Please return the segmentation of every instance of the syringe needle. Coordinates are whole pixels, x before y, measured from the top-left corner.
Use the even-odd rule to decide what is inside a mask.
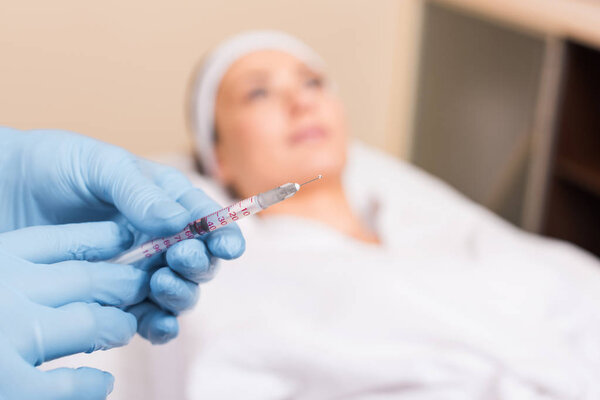
[[[319,174],[317,177],[305,182],[299,185],[302,186],[304,185],[320,179],[322,178],[322,175]]]

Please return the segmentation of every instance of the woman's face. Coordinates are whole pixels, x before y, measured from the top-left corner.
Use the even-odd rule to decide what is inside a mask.
[[[248,196],[288,182],[300,182],[320,174],[329,179],[336,179],[340,177],[345,162],[346,150],[346,129],[341,103],[325,84],[323,76],[292,56],[282,51],[266,50],[251,53],[241,58],[232,65],[222,80],[218,91],[215,110],[217,137],[216,149],[219,166],[219,177],[222,182],[233,187],[240,196]]]

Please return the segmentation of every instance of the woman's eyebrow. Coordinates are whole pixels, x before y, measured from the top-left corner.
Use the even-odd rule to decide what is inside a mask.
[[[321,73],[311,68],[304,64],[299,64],[296,69],[298,74],[301,75],[305,76],[308,75],[321,75]]]
[[[240,84],[253,83],[258,82],[262,82],[266,81],[269,76],[269,74],[266,70],[262,69],[254,69],[245,71],[233,80],[235,85]]]

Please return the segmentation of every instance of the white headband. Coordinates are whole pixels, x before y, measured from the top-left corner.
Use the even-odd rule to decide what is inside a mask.
[[[245,55],[260,50],[281,50],[294,56],[312,68],[323,70],[324,63],[315,51],[299,40],[285,33],[277,31],[249,31],[235,36],[224,42],[213,51],[208,56],[195,80],[195,84],[190,103],[191,109],[192,126],[195,134],[195,147],[205,173],[213,177],[217,170],[217,163],[214,148],[214,110],[216,97],[221,80],[233,63]]]

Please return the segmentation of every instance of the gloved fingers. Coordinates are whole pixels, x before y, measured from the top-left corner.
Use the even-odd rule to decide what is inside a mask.
[[[56,307],[75,302],[96,302],[102,305],[119,306],[125,306],[135,304],[143,300],[148,294],[150,274],[146,272],[129,265],[114,264],[106,262],[93,263],[82,261],[66,261],[56,264],[35,266],[27,271],[27,279],[22,279],[23,275],[17,275],[12,285],[18,289],[35,302],[48,306]]]
[[[216,257],[229,260],[239,257],[245,251],[245,240],[237,224],[231,224],[205,235],[201,238],[206,244],[210,253]],[[212,212],[221,208],[213,202],[208,203],[205,198],[206,197],[202,191],[198,189],[190,189],[178,198],[178,202],[191,211],[193,218],[198,219]]]
[[[139,159],[138,164],[140,168],[149,179],[168,194],[169,198],[176,200],[189,190],[194,188],[194,187],[187,177],[175,168],[143,159]],[[218,207],[218,205],[209,197],[204,194],[203,203],[212,204]]]
[[[229,260],[237,258],[241,256],[245,250],[245,241],[238,226],[236,225],[229,225],[208,234],[205,240],[207,246],[212,255],[222,259]]]
[[[53,263],[68,260],[84,260],[92,261],[110,258],[129,248],[133,241],[133,234],[124,227],[111,221],[73,224],[36,226],[0,233],[0,247],[12,254],[36,263]]]
[[[173,199],[169,197],[167,193],[144,175],[138,163],[145,163],[124,150],[111,146],[110,148],[90,154],[90,166],[87,170],[87,183],[93,193],[103,200],[113,204],[135,227],[141,231],[157,237],[170,235],[182,230],[191,219],[190,213]]]
[[[192,239],[177,243],[168,249],[166,253],[166,262],[170,268],[177,272],[182,277],[193,282],[199,283],[211,280],[214,276],[216,269],[217,262],[211,262],[212,258],[203,241]]]
[[[14,352],[14,348],[10,348],[4,340],[0,340],[0,352],[3,356],[0,366],[0,399],[38,400],[42,399],[47,400],[98,400],[105,399],[112,390],[114,379],[109,373],[90,368],[84,368],[72,369],[64,368],[48,371],[42,371],[35,368]]]
[[[161,309],[155,304],[149,301],[146,301],[128,308],[128,312],[132,314],[137,318],[138,324],[137,332],[142,336],[154,344],[162,344],[167,342],[176,337],[179,330],[179,326],[176,317],[169,313]]]
[[[0,399],[37,400],[41,398],[39,390],[33,386],[40,382],[40,372],[29,363],[22,358],[12,341],[5,337],[0,332],[0,353],[2,356],[0,364]]]
[[[193,186],[185,176],[175,169],[146,161],[143,168],[150,173],[154,182],[168,193],[189,211],[194,220],[205,216],[222,208],[212,199],[208,196],[200,189]],[[205,240],[211,253],[217,257],[225,259],[230,259],[239,257],[243,252],[245,248],[245,241],[238,226],[235,224],[217,230],[206,236]]]
[[[166,265],[166,252],[162,252],[162,253],[151,256],[153,257],[145,258],[133,264],[137,267],[146,271],[154,271]]]
[[[197,284],[183,278],[168,267],[164,267],[154,272],[150,280],[150,298],[162,308],[175,314],[190,308],[197,303],[199,289]]]
[[[135,316],[118,308],[101,306],[96,303],[71,303],[58,308],[48,308],[39,316],[38,323],[39,340],[38,347],[39,353],[31,355],[36,359],[30,361],[37,365],[42,362],[65,356],[82,352],[92,352],[98,350],[104,350],[125,345],[136,332],[137,324]]]
[[[57,400],[104,400],[112,392],[114,384],[114,378],[110,373],[93,368],[81,367],[76,369],[66,368],[62,368],[46,371],[38,371],[40,384],[32,382],[28,384],[33,384],[38,387],[39,393],[38,399]]]

